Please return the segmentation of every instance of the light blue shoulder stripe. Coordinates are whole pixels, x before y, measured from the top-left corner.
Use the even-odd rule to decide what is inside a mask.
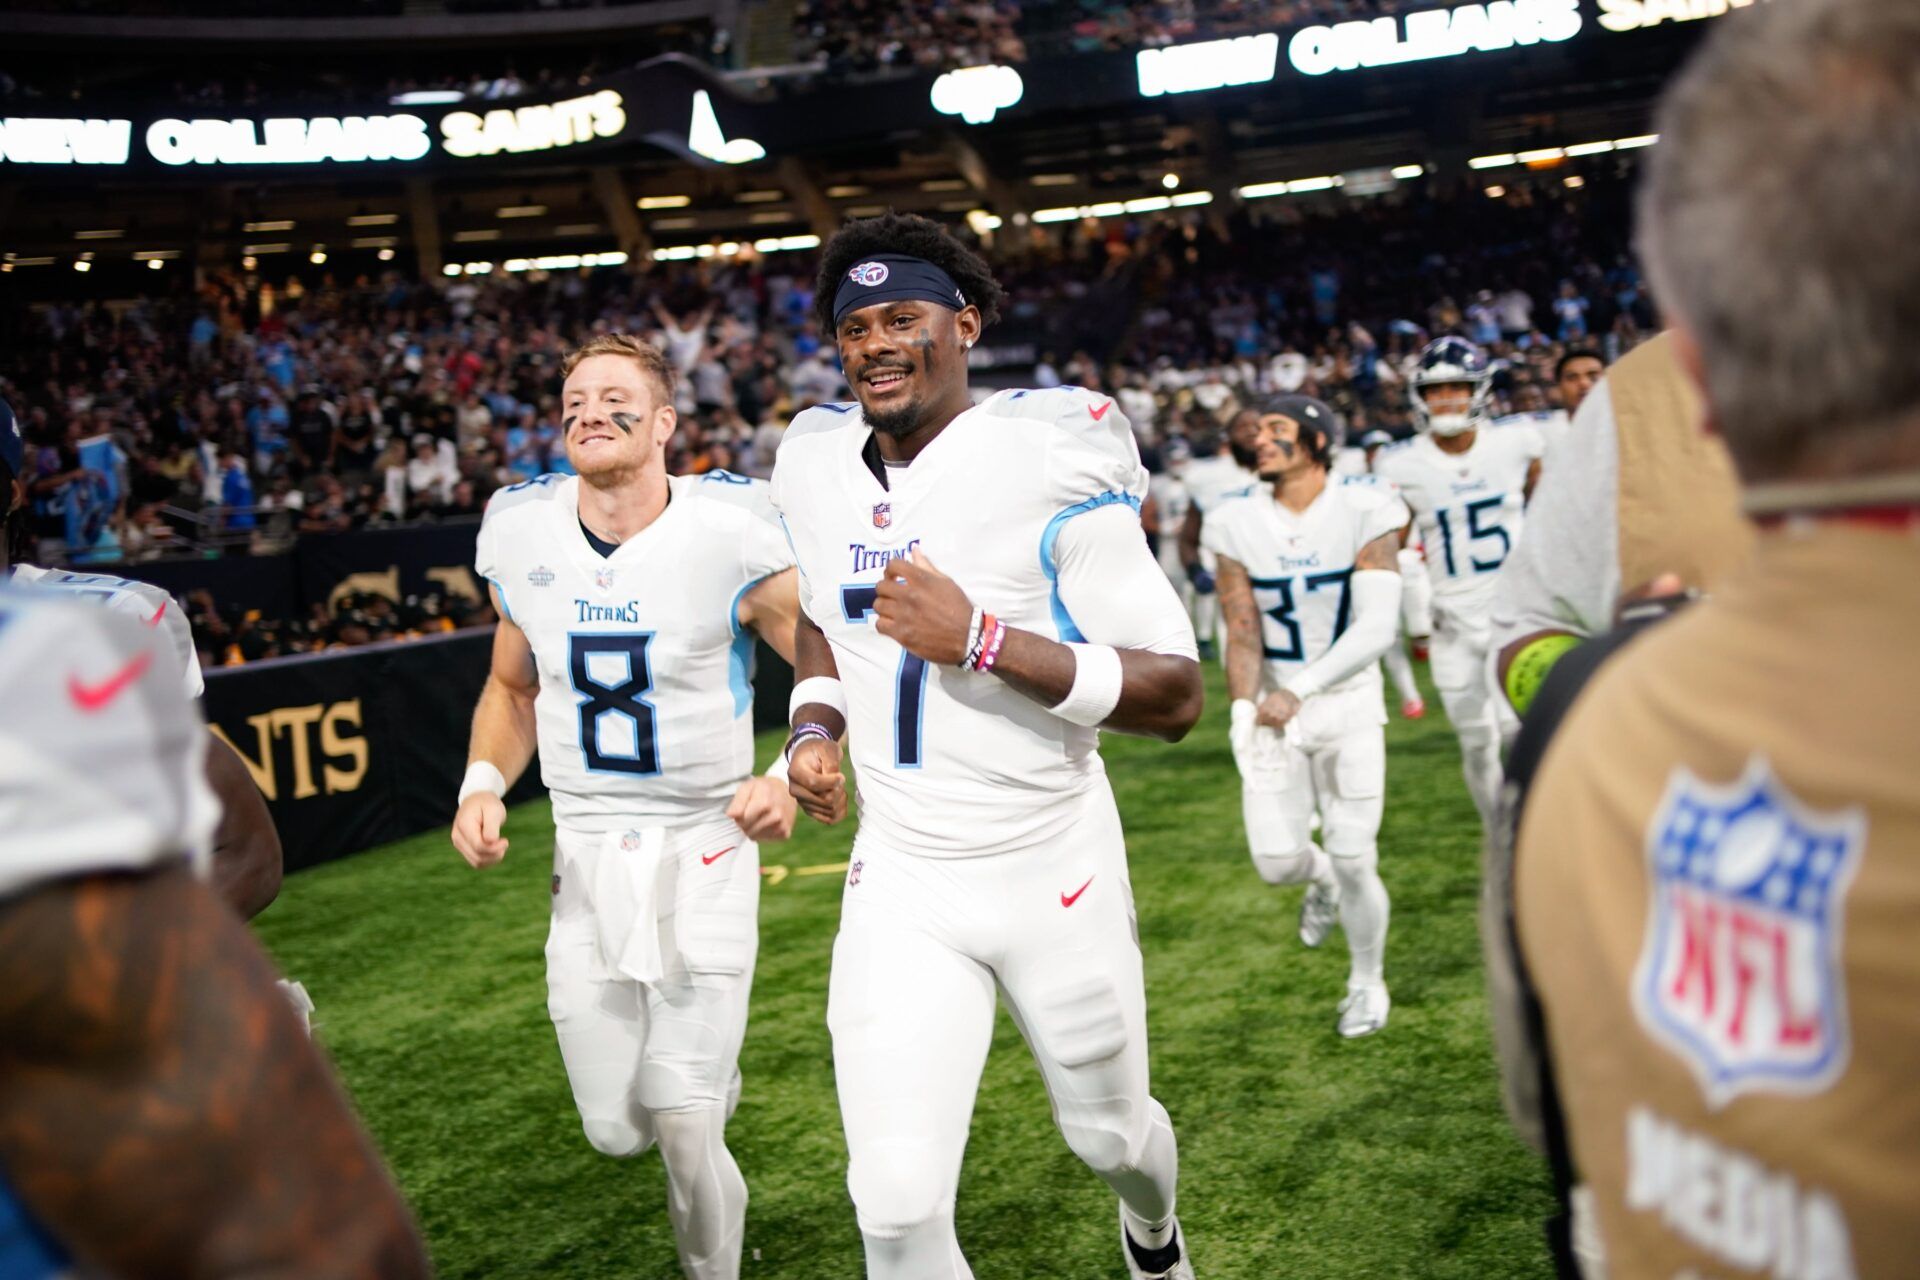
[[[1085,638],[1069,614],[1058,592],[1058,568],[1054,553],[1058,538],[1066,523],[1075,517],[1107,506],[1124,503],[1137,514],[1141,507],[1141,500],[1128,493],[1110,490],[1059,511],[1045,526],[1039,542],[1039,565],[1050,585],[1050,609],[1059,638],[1064,642],[1084,642]]]
[[[734,713],[737,718],[751,709],[753,694],[751,683],[756,634],[741,625],[739,619],[739,605],[745,595],[773,574],[767,574],[744,583],[734,594],[728,608],[728,624],[732,638],[729,650],[729,686],[734,698]]]

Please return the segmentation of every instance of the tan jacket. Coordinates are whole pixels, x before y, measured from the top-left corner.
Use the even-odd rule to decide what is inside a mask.
[[[1765,536],[1753,560],[1703,603],[1638,640],[1599,671],[1549,748],[1525,812],[1513,871],[1520,950],[1545,1012],[1547,1038],[1577,1173],[1594,1194],[1612,1277],[1763,1276],[1783,1280],[1920,1275],[1920,692],[1910,668],[1920,624],[1920,536],[1841,524]]]

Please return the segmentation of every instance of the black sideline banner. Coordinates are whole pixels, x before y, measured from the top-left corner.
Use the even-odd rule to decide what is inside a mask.
[[[282,839],[287,870],[299,870],[451,823],[465,762],[472,709],[486,678],[492,642],[491,629],[312,656],[274,660],[209,673],[204,705],[208,720],[245,761],[266,798]],[[791,669],[761,645],[754,720],[762,728],[784,723]],[[537,761],[507,799],[513,804],[540,795]]]

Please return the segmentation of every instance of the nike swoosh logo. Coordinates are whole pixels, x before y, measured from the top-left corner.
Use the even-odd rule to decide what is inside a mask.
[[[146,625],[150,627],[157,627],[164,617],[167,609],[167,602],[163,601],[152,616],[146,620]]]
[[[1094,876],[1090,876],[1087,881],[1070,895],[1062,891],[1060,897],[1061,905],[1065,908],[1070,908],[1081,896],[1090,885]]]
[[[702,861],[703,865],[710,865],[739,846],[729,846],[711,855],[702,855]]]
[[[104,681],[91,685],[83,683],[77,676],[69,675],[68,688],[70,696],[77,707],[85,713],[99,712],[117,698],[119,694],[141,677],[151,664],[151,653],[142,653],[132,660],[127,665]]]
[[[1112,406],[1112,400],[1105,402],[1096,409],[1089,409],[1089,415],[1093,420],[1098,421],[1102,419],[1104,415]]]

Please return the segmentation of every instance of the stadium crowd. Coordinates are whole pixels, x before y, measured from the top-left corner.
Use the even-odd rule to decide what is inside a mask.
[[[553,276],[283,280],[225,275],[197,295],[111,307],[54,305],[15,315],[4,393],[21,415],[29,443],[28,473],[39,559],[92,565],[183,552],[284,550],[297,535],[477,517],[493,489],[567,467],[555,390],[560,355],[595,331],[640,331],[664,347],[680,377],[673,471],[769,474],[784,425],[799,408],[846,394],[835,356],[813,333],[811,255],[785,254]],[[1596,345],[1612,358],[1651,328],[1650,301],[1616,231],[1626,177],[1595,174],[1579,192],[1544,182],[1491,200],[1475,185],[1377,199],[1247,205],[1217,220],[1195,214],[1007,228],[991,247],[1010,298],[999,332],[1031,361],[983,371],[983,381],[1073,383],[1118,394],[1153,465],[1168,436],[1210,437],[1236,402],[1255,392],[1302,391],[1328,399],[1361,431],[1405,431],[1405,368],[1429,335],[1465,333],[1503,361],[1502,404],[1516,412],[1550,407],[1555,360],[1569,346]],[[262,620],[200,609],[212,651],[224,662],[437,627],[443,611],[421,602],[418,618]],[[1074,322],[1089,313],[1106,317],[1104,331]]]

